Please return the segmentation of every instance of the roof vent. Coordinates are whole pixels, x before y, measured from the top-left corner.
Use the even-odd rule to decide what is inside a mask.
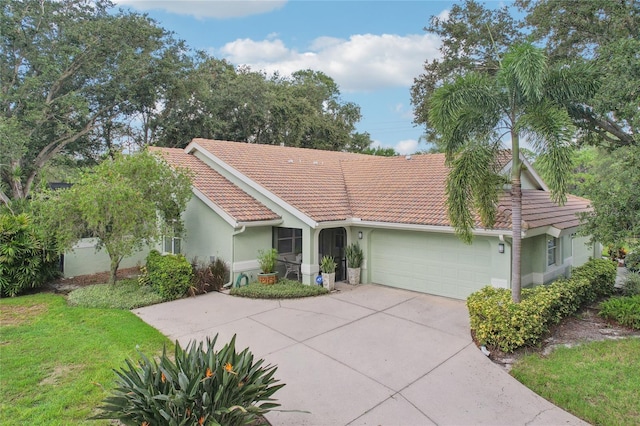
[[[286,162],[290,163],[294,163],[294,160],[292,159],[290,159]]]
[[[319,164],[318,161],[313,161],[314,166],[315,165],[318,165]]]
[[[412,159],[411,155],[406,155],[406,160],[411,160]]]

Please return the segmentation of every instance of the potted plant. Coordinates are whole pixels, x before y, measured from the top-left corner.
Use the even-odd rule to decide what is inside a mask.
[[[347,266],[348,282],[352,285],[356,285],[360,283],[360,278],[361,268],[363,260],[363,253],[358,243],[353,243],[345,248],[345,254],[347,262]]]
[[[278,257],[278,253],[276,249],[272,248],[267,250],[258,250],[258,261],[261,271],[258,275],[258,282],[269,285],[277,283],[277,274],[275,271],[275,269]]]
[[[335,270],[337,265],[333,257],[329,256],[324,256],[321,261],[320,268],[322,272],[323,287],[324,287],[331,291],[335,288]]]

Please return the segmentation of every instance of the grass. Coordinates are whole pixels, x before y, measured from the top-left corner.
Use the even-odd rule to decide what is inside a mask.
[[[91,308],[97,308],[132,309],[159,303],[163,301],[161,296],[150,286],[139,286],[137,279],[123,279],[118,281],[115,285],[103,284],[88,286],[74,290],[68,296],[68,301],[70,305]]]
[[[92,309],[68,306],[65,299],[61,296],[50,294],[38,294],[0,300],[0,387],[1,391],[0,408],[0,425],[67,425],[71,424],[110,425],[109,421],[88,421],[114,384],[115,375],[111,369],[123,367],[125,358],[137,359],[136,347],[146,354],[155,354],[160,352],[164,344],[172,346],[168,339],[128,311],[108,309]]]
[[[298,298],[316,296],[328,293],[328,290],[323,287],[315,285],[305,285],[297,281],[282,279],[275,284],[271,285],[266,285],[255,282],[243,287],[232,288],[230,294],[236,296],[252,298],[273,299],[277,299]]]
[[[512,369],[512,375],[525,385],[538,394],[564,409],[592,424],[603,425],[640,425],[640,404],[638,397],[640,378],[640,339],[636,338],[594,342],[571,348],[558,348],[547,357],[536,355],[530,355],[519,360]]]

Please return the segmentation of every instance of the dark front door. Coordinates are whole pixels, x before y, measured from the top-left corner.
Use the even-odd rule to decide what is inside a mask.
[[[336,271],[336,281],[344,281],[346,278],[346,260],[344,250],[346,239],[346,229],[339,227],[341,228],[331,228],[321,230],[319,238],[319,252],[320,256],[319,260],[321,260],[323,256],[332,256],[336,262],[337,266]]]

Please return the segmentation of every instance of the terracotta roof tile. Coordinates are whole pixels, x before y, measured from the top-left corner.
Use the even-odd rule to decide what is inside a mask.
[[[425,154],[408,157],[378,157],[358,154],[236,142],[193,139],[195,143],[234,169],[316,221],[336,221],[352,218],[359,218],[364,221],[441,226],[451,226],[447,214],[445,188],[448,169],[445,164],[444,154]],[[552,202],[548,192],[540,190],[523,190],[523,219],[527,228],[550,226],[565,229],[579,224],[576,213],[588,210],[589,200],[569,195],[566,205],[559,207]],[[505,192],[500,198],[495,229],[510,229],[511,206],[509,194]],[[505,165],[508,161],[505,154],[500,161]],[[197,161],[200,169],[204,163]]]
[[[529,229],[541,227],[552,226],[561,230],[579,226],[580,222],[577,213],[586,212],[590,210],[590,201],[586,199],[572,195],[567,195],[567,201],[563,206],[559,206],[553,202],[549,192],[540,190],[523,190],[522,212],[523,224],[523,229]],[[503,214],[502,226],[510,228],[511,208],[510,194],[506,193],[500,198],[499,209]]]
[[[150,147],[151,152],[159,152],[173,166],[188,168],[194,173],[193,180],[193,186],[203,193],[207,198],[218,206],[238,222],[246,222],[279,219],[278,215],[225,178],[196,157],[188,154],[183,149]]]
[[[344,179],[340,166],[340,161],[352,158],[369,157],[361,154],[346,153],[289,147],[200,139],[194,139],[193,141],[229,165],[316,221],[343,220],[353,216],[350,207],[346,193]]]

